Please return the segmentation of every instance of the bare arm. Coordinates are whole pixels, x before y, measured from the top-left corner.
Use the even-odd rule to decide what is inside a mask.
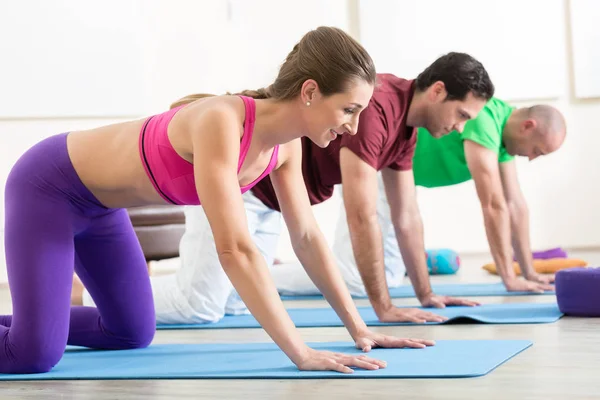
[[[413,170],[401,171],[393,170],[388,168],[382,171],[383,180],[390,209],[391,217],[398,243],[408,274],[417,296],[423,306],[444,307],[448,305],[477,305],[478,303],[466,300],[444,296],[434,295],[430,283],[426,260],[423,233],[423,225],[417,202]]]
[[[474,181],[482,209],[486,231],[491,252],[499,273],[505,284],[515,280],[516,276],[512,267],[512,253],[510,235],[510,224],[508,208],[504,196],[500,178],[496,153],[470,140],[464,140],[465,154],[468,166]]]
[[[428,341],[401,339],[370,332],[359,314],[340,273],[335,264],[333,256],[322,233],[319,228],[311,208],[301,170],[301,149],[299,141],[285,145],[290,151],[290,160],[271,174],[271,178],[290,234],[294,250],[309,276],[332,306],[346,327],[359,348],[367,351],[376,346],[389,347],[423,347]]]
[[[390,208],[392,223],[394,227],[399,246],[408,274],[417,296],[421,302],[432,295],[426,261],[423,234],[423,225],[416,199],[415,183],[412,170],[404,171],[398,171],[390,169],[384,169],[382,173],[386,194]]]
[[[503,188],[510,215],[513,248],[518,262],[525,277],[534,272],[532,264],[533,260],[530,246],[529,235],[529,215],[526,203],[519,186],[516,169],[515,161],[513,160],[508,162],[502,163],[499,166]]]
[[[343,198],[354,256],[357,266],[370,301],[377,315],[381,318],[386,310],[393,307],[390,297],[385,275],[383,246],[381,230],[377,217],[377,195],[378,187],[376,170],[347,148],[342,147],[340,151],[340,159],[343,187]]]
[[[508,290],[517,291],[521,290],[542,291],[543,289],[536,285],[527,285],[517,279],[513,267],[511,241],[510,215],[503,191],[497,157],[496,153],[470,140],[465,140],[464,144],[466,160],[475,184],[478,196],[481,204],[487,236],[491,252],[499,274]]]
[[[307,348],[287,313],[276,290],[265,261],[253,242],[247,227],[246,217],[237,174],[237,166],[239,154],[239,129],[233,111],[216,109],[207,111],[202,123],[193,136],[194,168],[196,186],[198,194],[214,235],[216,247],[221,265],[243,300],[253,315],[278,346],[298,365],[303,358]]]
[[[412,170],[402,171],[393,170],[388,168],[382,171],[382,175],[389,205],[391,217],[399,247],[410,279],[416,294],[422,305],[428,307],[438,307],[442,308],[448,305],[477,305],[478,303],[466,300],[444,296],[439,296],[433,293],[430,283],[426,261],[423,234],[423,225],[416,198],[416,193],[413,172]]]
[[[252,314],[273,340],[300,369],[309,370],[334,370],[339,372],[352,373],[351,366],[369,369],[376,369],[386,366],[383,362],[366,357],[360,357],[310,349],[303,341],[286,311],[274,285],[265,261],[253,242],[247,228],[247,223],[237,175],[237,166],[239,154],[239,130],[235,112],[216,108],[206,112],[200,125],[193,135],[194,169],[197,191],[212,230],[220,262],[225,272]],[[423,347],[426,343],[405,340],[402,345],[413,347]]]
[[[512,238],[512,244],[516,259],[525,278],[534,281],[542,283],[548,283],[554,280],[554,276],[549,276],[543,277],[536,273],[533,267],[533,259],[530,244],[529,219],[529,213],[526,201],[522,193],[518,180],[515,161],[513,160],[499,164],[504,194],[507,202],[510,215]]]
[[[408,321],[412,322],[443,321],[443,317],[417,309],[397,308],[392,304],[385,274],[382,236],[377,214],[377,200],[378,192],[377,171],[350,150],[344,147],[340,150],[340,161],[342,173],[344,206],[345,207],[355,261],[372,306],[380,321],[391,322],[399,322]]]
[[[281,210],[290,234],[291,243],[298,258],[310,277],[334,309],[354,339],[367,329],[355,306],[339,271],[336,266],[329,248],[313,214],[302,175],[300,159],[301,155],[301,148],[299,140],[286,145],[290,151],[291,160],[271,173],[272,182],[278,199],[281,206]]]

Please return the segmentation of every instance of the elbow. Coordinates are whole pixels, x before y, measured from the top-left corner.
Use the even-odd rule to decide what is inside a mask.
[[[366,209],[360,210],[347,210],[347,219],[348,225],[350,230],[355,231],[360,231],[377,224],[378,222],[378,218],[376,210]]]
[[[300,235],[292,235],[290,234],[291,244],[295,254],[297,255],[301,254],[305,251],[311,247],[311,236],[307,233]]]
[[[253,259],[254,261],[259,254],[252,242],[244,241],[233,241],[222,245],[217,244],[217,252],[219,261],[221,265],[226,272],[229,270],[234,269],[246,268],[253,264]]]
[[[320,240],[324,242],[325,240],[315,220],[314,223],[309,226],[305,226],[302,230],[296,231],[291,230],[289,231],[291,243],[295,254],[299,256],[306,251],[311,251],[313,248],[315,243]]]
[[[491,216],[507,214],[509,211],[507,203],[503,199],[493,198],[482,202],[482,209],[485,216]]]
[[[392,223],[397,236],[404,237],[413,234],[422,226],[422,223],[420,215],[417,211],[412,213],[407,213],[400,216],[392,218]]]
[[[522,218],[526,218],[528,215],[528,209],[527,204],[523,201],[510,201],[506,204],[512,217],[518,219]]]

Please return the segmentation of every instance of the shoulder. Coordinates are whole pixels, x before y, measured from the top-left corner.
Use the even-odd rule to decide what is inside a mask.
[[[380,93],[399,92],[410,91],[414,81],[405,79],[389,73],[378,73],[377,76],[377,81],[375,87],[375,93],[380,92]]]
[[[374,92],[368,107],[364,111],[365,114],[373,116],[377,115],[391,123],[398,122],[403,119],[410,105],[415,88],[414,81],[401,78],[394,75],[385,73],[387,74],[377,74],[377,81]]]
[[[478,115],[476,119],[488,120],[492,120],[499,124],[503,124],[508,117],[513,112],[511,111],[515,108],[506,102],[500,99],[493,97],[486,104],[483,109]]]
[[[196,102],[187,106],[178,112],[178,116],[181,120],[180,126],[186,131],[193,141],[201,137],[211,136],[215,140],[221,139],[225,140],[229,137],[234,138],[238,141],[243,131],[243,126],[245,118],[245,109],[243,101],[238,96],[216,96],[200,102]],[[226,135],[215,135],[215,133],[231,133]]]
[[[489,134],[499,134],[500,132],[501,126],[505,118],[505,109],[504,105],[505,103],[495,98],[491,98],[485,105],[475,118],[467,122],[464,129],[467,131],[475,129],[478,130],[484,130]]]
[[[242,99],[236,96],[216,96],[216,97],[205,100],[204,104],[194,105],[195,109],[191,109],[190,112],[193,113],[192,119],[196,120],[199,124],[218,124],[215,126],[223,126],[242,125],[245,115],[245,107]]]

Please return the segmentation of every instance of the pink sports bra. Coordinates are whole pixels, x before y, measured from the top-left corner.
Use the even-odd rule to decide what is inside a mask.
[[[170,142],[167,133],[168,125],[173,117],[185,104],[160,114],[154,115],[146,120],[141,131],[139,142],[139,150],[144,168],[156,191],[169,203],[180,205],[200,205],[201,203],[196,190],[193,164],[189,162],[177,154]],[[245,105],[245,112],[244,131],[240,144],[240,153],[237,172],[240,171],[251,143],[255,120],[255,102],[253,98],[240,95]],[[248,185],[241,187],[241,192],[244,193],[249,190],[273,170],[277,163],[277,159],[279,146],[275,146],[268,166],[258,178]]]

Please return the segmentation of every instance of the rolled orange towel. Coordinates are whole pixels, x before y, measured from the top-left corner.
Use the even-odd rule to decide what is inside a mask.
[[[533,260],[533,267],[537,273],[550,274],[555,273],[559,270],[576,267],[585,267],[589,264],[584,260],[572,258],[554,258],[545,260],[541,259]],[[496,264],[491,263],[483,266],[483,269],[493,274],[497,274]],[[518,262],[514,262],[513,267],[516,274],[520,275],[521,273]]]

